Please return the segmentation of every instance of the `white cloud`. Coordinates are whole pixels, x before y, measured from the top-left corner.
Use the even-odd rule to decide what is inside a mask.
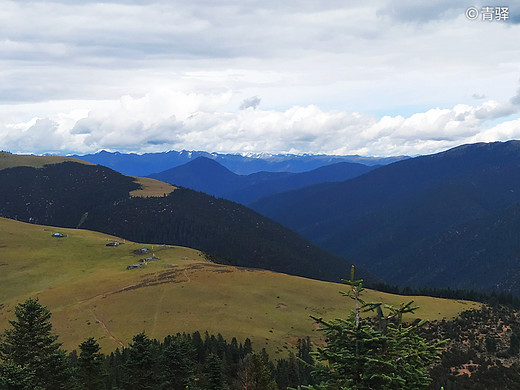
[[[262,101],[261,100],[258,96],[254,96],[249,98],[243,100],[243,101],[240,106],[239,109],[242,110],[249,108],[251,108],[256,109],[260,103]]]
[[[434,152],[463,143],[485,140],[503,140],[520,137],[519,119],[509,119],[520,112],[520,107],[509,102],[486,101],[477,106],[458,104],[451,108],[437,108],[407,116],[385,116],[379,119],[373,115],[336,110],[325,111],[314,105],[293,107],[284,111],[249,109],[226,113],[221,110],[232,98],[231,93],[209,94],[186,93],[163,89],[153,91],[141,97],[124,96],[116,102],[88,110],[77,110],[46,117],[32,118],[25,122],[9,122],[0,127],[0,149],[23,152],[93,152],[103,149],[144,152],[177,149],[235,152],[310,153],[384,155],[414,155]],[[503,123],[493,124],[502,119]]]
[[[231,151],[387,154],[414,154],[438,150],[471,139],[514,136],[513,117],[518,111],[517,82],[520,56],[511,45],[511,37],[519,36],[520,26],[514,23],[520,0],[510,0],[511,22],[468,21],[464,15],[465,7],[481,5],[429,0],[369,0],[355,3],[340,1],[319,2],[241,1],[98,1],[18,1],[0,0],[0,148],[29,152],[61,151],[84,152],[105,148],[141,151],[177,148]],[[252,97],[262,96],[261,105]]]

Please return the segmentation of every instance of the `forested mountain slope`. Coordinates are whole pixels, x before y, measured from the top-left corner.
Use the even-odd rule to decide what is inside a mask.
[[[485,288],[498,285],[510,289],[511,283],[501,283],[497,273],[504,275],[518,272],[520,263],[515,253],[519,236],[516,230],[509,232],[508,239],[492,240],[486,232],[499,217],[508,207],[515,207],[520,201],[520,141],[500,143],[466,145],[433,155],[414,158],[384,166],[361,176],[344,182],[318,185],[265,198],[252,205],[254,209],[295,230],[317,244],[368,268],[389,282],[401,284]],[[459,234],[450,234],[451,250],[430,250],[440,237],[478,220],[475,232],[486,243],[476,260],[474,253],[477,245],[469,245],[467,237]],[[498,267],[493,277],[489,277],[485,286],[478,275],[484,274],[488,266],[504,255],[500,252],[510,253],[500,261],[504,268]],[[460,268],[462,258],[467,262],[468,272]],[[470,257],[475,260],[469,264]]]

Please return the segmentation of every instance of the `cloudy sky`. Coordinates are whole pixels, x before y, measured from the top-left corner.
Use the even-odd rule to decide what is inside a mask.
[[[247,152],[353,154],[377,156],[427,154],[470,142],[520,139],[520,0],[476,2],[439,0],[288,1],[272,0],[178,0],[48,1],[0,1],[0,149],[18,153],[89,153],[101,150],[147,152],[185,149],[243,153]],[[508,7],[508,14],[496,13],[498,6]]]

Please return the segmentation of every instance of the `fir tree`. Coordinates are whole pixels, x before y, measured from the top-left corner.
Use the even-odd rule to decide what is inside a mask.
[[[245,357],[247,355],[252,353],[253,351],[251,340],[248,338],[247,337],[244,343],[243,350],[243,356]]]
[[[362,280],[354,280],[353,268],[350,280],[345,281],[352,289],[343,295],[351,297],[355,303],[355,308],[349,318],[329,321],[313,317],[319,324],[327,339],[327,345],[317,350],[317,359],[322,363],[315,373],[322,378],[321,383],[315,386],[302,386],[301,389],[329,390],[348,390],[374,389],[389,390],[420,389],[428,386],[431,381],[427,369],[439,355],[443,342],[428,342],[417,334],[417,329],[425,323],[421,321],[408,326],[404,326],[402,316],[406,313],[412,313],[417,309],[411,301],[397,308],[379,303],[364,303],[360,296],[363,289]],[[360,317],[363,311],[376,311],[377,317],[373,320]],[[385,308],[389,313],[384,313]]]
[[[102,353],[100,353],[100,346],[94,338],[90,337],[79,345],[80,351],[81,351],[77,363],[77,376],[80,388],[87,390],[100,390],[104,388],[104,381],[106,374],[104,366],[104,357]]]
[[[0,390],[34,390],[32,382],[33,384],[34,373],[30,371],[25,367],[21,367],[11,362],[0,364]]]
[[[240,363],[238,377],[235,384],[235,388],[247,390],[278,390],[277,385],[273,377],[272,372],[265,354],[250,353],[244,357]]]
[[[207,365],[208,379],[208,385],[207,390],[225,390],[222,369],[222,363],[218,356],[212,353],[208,357]]]
[[[121,380],[124,375],[122,372],[125,359],[123,355],[117,347],[114,353],[113,351],[107,359],[106,357],[105,365],[107,369],[108,373],[106,380],[106,386],[107,390],[112,390],[120,388],[122,380]],[[123,353],[126,354],[127,349],[123,349]]]
[[[58,336],[52,333],[52,325],[50,321],[51,314],[49,310],[40,304],[37,299],[29,299],[15,307],[16,320],[9,320],[12,328],[5,330],[3,339],[0,345],[0,357],[4,362],[17,367],[31,376],[30,382],[33,389],[55,390],[64,389],[69,389],[71,385],[71,378],[64,350],[59,349],[61,344],[57,342]]]
[[[159,379],[156,372],[157,364],[157,356],[154,350],[152,341],[142,332],[133,337],[133,341],[128,350],[128,358],[124,366],[125,375],[123,379],[123,389],[128,390],[154,390],[159,388]]]
[[[195,367],[196,364],[194,359],[195,351],[190,341],[183,335],[174,339],[164,352],[165,366],[165,376],[166,381],[169,385],[168,389],[179,390],[184,390],[192,384]]]

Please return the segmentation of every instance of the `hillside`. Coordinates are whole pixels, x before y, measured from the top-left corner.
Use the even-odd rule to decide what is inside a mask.
[[[396,273],[393,280],[408,280],[410,285],[419,286],[433,285],[435,281],[443,281],[443,287],[470,289],[480,289],[484,288],[489,291],[494,288],[505,291],[512,291],[516,296],[520,295],[520,233],[520,204],[516,204],[503,211],[456,226],[433,236],[409,247],[391,260],[395,265]],[[428,271],[423,273],[414,273],[406,264],[413,263],[415,267]],[[462,281],[455,276],[463,273],[467,277]],[[449,261],[453,265],[449,267],[444,264]]]
[[[141,186],[134,178],[126,176],[105,167],[66,162],[60,164],[48,165],[43,168],[19,167],[0,170],[0,216],[28,222],[75,228],[80,227],[116,235],[136,241],[187,246],[208,252],[217,261],[229,264],[266,269],[325,280],[337,281],[343,276],[350,266],[348,261],[320,249],[290,230],[240,205],[190,190],[179,188],[166,195],[159,193],[160,197],[131,197]],[[372,281],[376,280],[360,268],[360,274]]]
[[[414,158],[384,166],[359,177],[341,183],[323,184],[265,198],[253,205],[254,209],[296,231],[321,246],[366,267],[388,282],[404,285],[429,286],[471,287],[485,289],[495,287],[507,274],[516,273],[520,265],[516,256],[507,255],[501,262],[504,267],[495,272],[482,283],[482,278],[490,264],[495,264],[502,250],[498,242],[506,245],[508,254],[515,253],[517,231],[508,232],[510,239],[498,241],[483,239],[486,245],[476,259],[473,246],[462,243],[460,234],[452,234],[450,246],[454,251],[445,250],[431,251],[436,236],[460,230],[456,228],[480,219],[490,223],[508,208],[520,203],[520,141],[511,141],[500,143],[466,145],[433,155]],[[490,226],[484,224],[472,233],[484,239]],[[471,268],[460,270],[461,259],[474,259],[467,266]],[[504,282],[501,287],[513,288]],[[515,287],[514,294],[520,294],[520,290]]]
[[[300,173],[280,172],[259,172],[246,175],[237,175],[214,160],[206,157],[199,157],[188,163],[159,173],[150,175],[150,177],[166,182],[203,192],[212,195],[241,203],[246,205],[257,200],[262,197],[319,183],[342,181],[355,177],[375,169],[378,166],[369,166],[356,163],[342,162],[324,166],[310,171]]]
[[[66,349],[73,349],[88,336],[97,338],[106,352],[127,344],[133,335],[144,330],[150,337],[161,338],[172,333],[197,330],[223,334],[227,339],[251,337],[255,348],[265,347],[272,353],[278,353],[295,342],[298,337],[309,335],[316,337],[309,314],[331,318],[346,315],[352,303],[337,292],[345,287],[338,284],[319,281],[265,271],[214,264],[206,260],[200,252],[184,247],[140,244],[86,230],[47,227],[0,218],[0,313],[0,329],[6,328],[14,306],[29,297],[37,296],[53,313],[52,322]],[[421,309],[417,314],[426,319],[452,318],[461,311],[480,306],[473,303],[424,297],[413,297]],[[139,269],[126,270],[127,265],[138,263],[139,258],[152,255],[136,255],[132,251],[144,247],[159,259]],[[408,298],[367,290],[365,299],[397,304]],[[115,240],[125,243],[116,247],[105,246]],[[51,237],[56,232],[67,234],[64,238]]]

